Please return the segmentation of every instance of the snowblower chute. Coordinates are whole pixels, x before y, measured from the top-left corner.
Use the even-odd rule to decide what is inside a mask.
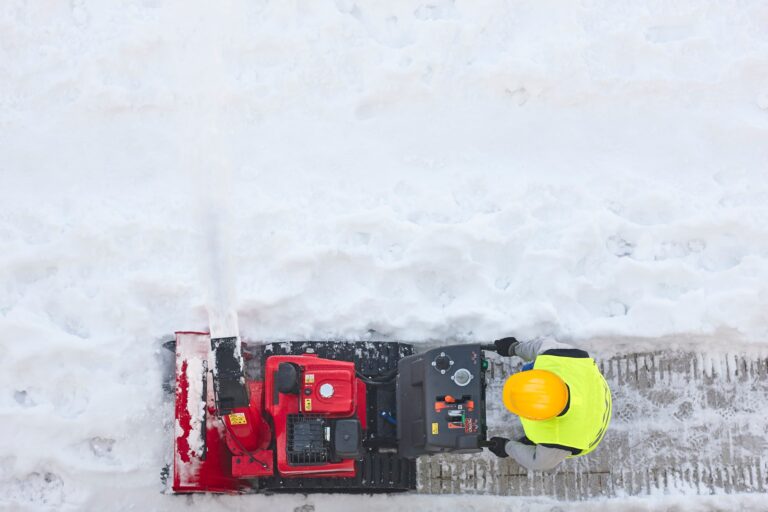
[[[461,345],[445,347],[414,355],[412,345],[395,342],[296,342],[248,345],[235,338],[212,338],[206,333],[180,332],[176,334],[176,420],[173,492],[395,492],[415,489],[416,479],[415,457],[431,453],[480,451],[486,438],[485,415],[485,385],[483,345]]]

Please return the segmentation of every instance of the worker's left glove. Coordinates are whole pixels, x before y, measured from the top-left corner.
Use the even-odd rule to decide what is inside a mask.
[[[494,343],[497,353],[502,356],[515,356],[515,351],[514,353],[515,348],[520,342],[516,338],[512,337],[508,337],[496,340],[495,339]]]
[[[506,451],[506,445],[509,441],[509,439],[501,437],[492,437],[486,445],[492,453],[494,453],[497,457],[504,458],[508,457],[508,453]]]

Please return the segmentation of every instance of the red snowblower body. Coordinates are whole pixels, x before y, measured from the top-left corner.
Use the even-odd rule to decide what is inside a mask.
[[[227,493],[256,492],[399,492],[416,488],[415,457],[436,453],[481,451],[486,438],[485,413],[485,361],[481,352],[493,346],[455,345],[414,354],[412,345],[396,342],[294,342],[248,345],[236,337],[212,338],[208,333],[178,332],[173,345],[176,361],[174,460],[172,489],[176,493],[211,492]]]

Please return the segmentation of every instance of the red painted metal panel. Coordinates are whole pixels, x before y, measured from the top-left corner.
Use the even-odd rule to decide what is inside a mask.
[[[174,492],[212,492],[233,493],[241,490],[242,482],[232,476],[231,455],[226,447],[219,428],[221,422],[215,418],[215,408],[210,371],[210,336],[205,333],[192,333],[178,332],[176,336],[176,401],[175,405],[176,423],[174,443],[174,469],[173,488]]]
[[[258,450],[251,453],[251,456],[245,455],[232,456],[232,466],[233,476],[240,478],[252,478],[274,476],[273,457],[273,450]]]

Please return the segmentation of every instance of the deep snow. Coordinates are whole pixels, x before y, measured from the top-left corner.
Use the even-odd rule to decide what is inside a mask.
[[[714,340],[765,346],[768,328],[768,6],[763,2],[578,2],[221,2],[48,2],[7,1],[0,8],[0,345],[0,509],[199,509],[239,510],[300,506],[359,508],[356,498],[177,498],[160,495],[159,474],[169,443],[157,339],[178,329],[236,330],[235,309],[243,338],[264,340],[387,337],[414,340],[486,340],[511,332],[525,338],[552,335],[579,344],[596,337],[714,334]],[[409,497],[369,499],[370,508],[449,506],[448,501]],[[545,502],[461,498],[466,507],[553,507]],[[730,508],[736,497],[684,500],[685,506]],[[633,499],[638,510],[667,506]],[[753,498],[744,497],[743,506],[759,508]]]

